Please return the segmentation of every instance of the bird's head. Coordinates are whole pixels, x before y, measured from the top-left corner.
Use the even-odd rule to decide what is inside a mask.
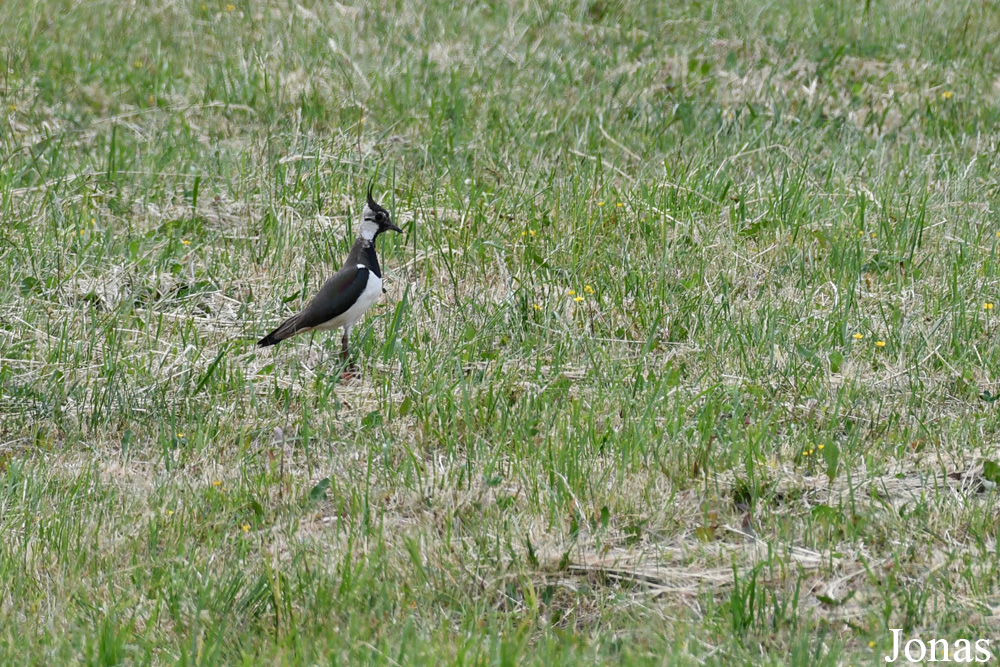
[[[364,238],[372,240],[381,233],[388,230],[399,232],[403,231],[394,224],[388,211],[377,203],[373,198],[372,193],[372,184],[370,184],[368,189],[367,200],[362,213],[361,233]]]

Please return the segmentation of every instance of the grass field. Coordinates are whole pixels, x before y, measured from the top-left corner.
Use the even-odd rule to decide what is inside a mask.
[[[1000,312],[1000,6],[995,2],[828,1],[510,3],[139,0],[8,0],[0,5],[0,664],[699,664],[882,665],[895,628],[924,639],[1000,638],[998,347]],[[369,179],[406,234],[379,240],[387,293],[352,336],[362,377],[341,381],[338,333],[307,336],[261,351],[253,343],[303,304],[348,253]]]

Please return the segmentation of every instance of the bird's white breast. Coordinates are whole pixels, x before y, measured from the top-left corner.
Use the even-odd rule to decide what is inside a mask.
[[[368,280],[364,290],[356,302],[347,310],[338,316],[316,328],[318,329],[331,330],[345,326],[349,327],[354,325],[361,317],[378,299],[382,292],[382,279],[373,272],[369,270]],[[368,268],[359,264],[359,270]]]

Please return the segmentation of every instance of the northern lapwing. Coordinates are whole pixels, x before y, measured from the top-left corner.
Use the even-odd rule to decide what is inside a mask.
[[[361,317],[375,302],[383,292],[381,271],[375,247],[375,239],[386,230],[403,231],[392,222],[389,212],[373,200],[371,185],[369,185],[367,202],[363,209],[359,234],[342,268],[333,276],[329,278],[301,312],[289,318],[256,344],[260,347],[270,346],[297,334],[316,330],[326,331],[344,327],[341,355],[345,363],[349,360],[348,343],[351,329]],[[352,369],[348,366],[348,374]]]

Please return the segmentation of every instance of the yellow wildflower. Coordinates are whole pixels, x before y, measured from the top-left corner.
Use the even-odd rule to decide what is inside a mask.
[[[880,340],[876,341],[875,345],[880,348],[884,347],[886,343],[885,342],[884,340]]]
[[[985,302],[983,305],[984,310],[988,311],[993,309],[994,305],[992,302]]]
[[[589,294],[594,294],[595,291],[589,284],[584,286],[584,291]]]
[[[188,246],[190,246],[191,243],[190,240],[184,239],[181,241],[183,245]]]
[[[222,486],[222,482],[218,480],[214,480],[211,484],[215,487],[220,487]]]
[[[247,533],[249,532],[250,528],[251,527],[247,524],[243,524],[241,527],[242,532]]]
[[[533,304],[533,308],[535,311],[539,311],[542,310],[542,306],[538,304]]]
[[[870,648],[874,648],[876,645],[877,644],[873,641],[870,641],[869,640],[868,645]]]
[[[864,338],[864,334],[859,332],[852,335],[855,340],[861,340]]]
[[[948,90],[941,93],[941,97],[945,100],[949,100],[953,97],[954,93],[952,91]]]
[[[529,230],[529,235],[533,237],[536,236],[536,231],[534,230]]]
[[[567,294],[571,296],[576,294],[576,290],[574,289],[569,289],[567,292]]]
[[[822,450],[824,449],[825,445],[823,444],[819,444],[817,447],[817,449]]]
[[[597,206],[602,207],[600,206],[604,206],[605,202],[602,200],[597,202]]]
[[[231,12],[235,10],[235,6],[232,4],[227,4],[226,7],[227,12]]]
[[[615,205],[620,208],[624,206],[625,205],[621,202],[619,202]]]
[[[574,298],[574,302],[580,302],[584,301],[584,298],[581,296],[577,296]]]

